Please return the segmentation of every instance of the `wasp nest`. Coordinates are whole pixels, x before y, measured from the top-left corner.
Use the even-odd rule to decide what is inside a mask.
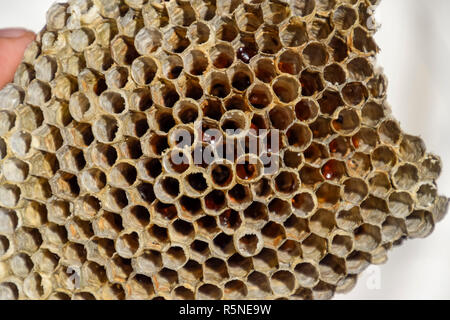
[[[73,0],[66,4],[56,4],[48,11],[48,24],[28,49],[12,83],[0,91],[0,299],[272,299],[277,298],[326,299],[352,288],[359,274],[370,264],[384,263],[387,250],[407,238],[427,236],[445,213],[448,199],[437,194],[435,181],[441,172],[440,159],[426,152],[422,139],[403,133],[386,104],[386,81],[381,71],[373,66],[378,48],[373,39],[372,9],[377,0],[169,0]]]

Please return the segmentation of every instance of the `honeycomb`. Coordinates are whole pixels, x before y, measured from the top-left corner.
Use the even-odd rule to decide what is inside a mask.
[[[409,238],[426,237],[447,211],[447,198],[438,195],[436,181],[441,171],[440,158],[427,152],[421,139],[403,132],[386,102],[386,78],[374,62],[378,48],[372,37],[377,27],[372,18],[377,0],[169,0],[74,0],[53,5],[47,15],[47,24],[27,50],[13,82],[0,91],[0,299],[329,299],[337,292],[346,292],[354,286],[358,276],[368,265],[385,263],[388,250]]]

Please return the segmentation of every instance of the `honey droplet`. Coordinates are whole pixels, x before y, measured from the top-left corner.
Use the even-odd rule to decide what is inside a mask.
[[[278,67],[281,72],[285,73],[294,74],[296,73],[295,66],[294,64],[285,62],[279,62]]]
[[[293,206],[298,209],[300,209],[302,206],[304,201],[303,200],[301,196],[302,195],[295,195],[297,196],[293,197],[291,201]]]
[[[177,213],[177,210],[175,206],[173,205],[168,205],[160,203],[158,206],[157,211],[167,220],[171,220],[176,217]]]
[[[255,108],[262,109],[266,107],[270,102],[269,98],[265,94],[261,92],[262,93],[257,92],[253,92],[250,96],[250,102]]]
[[[338,161],[334,160],[330,160],[322,167],[321,171],[325,179],[330,180],[336,179],[340,179],[343,173]]]
[[[336,139],[332,141],[331,141],[329,145],[330,154],[331,153],[337,153],[338,151],[338,147],[339,147],[337,139]]]
[[[252,178],[253,178],[256,173],[256,169],[255,165],[247,163],[243,164],[238,164],[236,167],[236,172],[239,177],[244,180],[248,180]]]
[[[248,47],[240,47],[237,51],[237,57],[242,61],[247,64],[249,63],[252,57],[256,55],[256,50],[253,49]]]
[[[357,136],[353,136],[352,139],[353,144],[356,149],[358,149],[360,145],[360,140]]]
[[[343,125],[344,121],[343,117],[340,115],[337,119],[333,121],[333,127],[338,131],[343,129]]]

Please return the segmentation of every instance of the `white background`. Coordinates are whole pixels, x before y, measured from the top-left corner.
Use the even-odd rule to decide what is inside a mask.
[[[440,193],[450,195],[450,40],[449,32],[450,24],[448,17],[450,10],[450,0],[382,0],[377,12],[377,20],[382,26],[375,38],[382,51],[379,57],[379,64],[383,66],[389,79],[389,100],[394,114],[401,122],[403,129],[409,133],[419,135],[425,140],[429,150],[440,155],[444,164],[444,170],[438,182]],[[450,216],[438,225],[433,234],[426,239],[409,240],[402,246],[391,251],[388,262],[379,269],[380,290],[373,290],[367,284],[370,279],[369,274],[363,274],[355,289],[348,295],[338,295],[336,299],[450,299]],[[0,28],[22,26],[38,32],[45,23],[45,12],[54,0],[0,0]],[[373,276],[379,272],[371,269]]]

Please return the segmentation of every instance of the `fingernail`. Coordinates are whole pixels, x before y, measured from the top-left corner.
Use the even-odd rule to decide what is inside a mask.
[[[26,34],[31,32],[31,31],[21,28],[8,28],[6,29],[0,29],[0,38],[19,38],[25,35]]]

